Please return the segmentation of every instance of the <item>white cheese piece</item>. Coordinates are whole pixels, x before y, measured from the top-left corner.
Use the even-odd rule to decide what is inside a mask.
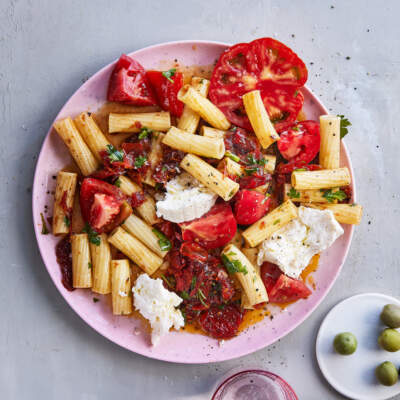
[[[278,231],[260,245],[257,262],[260,266],[265,260],[279,266],[283,273],[293,278],[299,278],[302,271],[309,263],[312,257],[331,246],[336,239],[344,233],[343,229],[335,219],[331,210],[320,210],[304,207],[300,207],[298,211],[299,218],[293,220]]]
[[[153,345],[157,345],[161,337],[168,333],[172,326],[177,330],[184,326],[184,319],[180,310],[175,309],[183,300],[176,294],[165,289],[161,279],[152,279],[146,274],[141,274],[137,279],[132,290],[134,297],[134,306],[145,318],[149,320],[152,330],[151,340]]]
[[[166,195],[163,200],[157,201],[156,205],[157,211],[157,216],[172,222],[179,223],[192,220],[200,217],[209,211],[214,204],[218,196],[207,188],[202,185],[193,177],[189,173],[184,173],[169,181],[166,185]]]

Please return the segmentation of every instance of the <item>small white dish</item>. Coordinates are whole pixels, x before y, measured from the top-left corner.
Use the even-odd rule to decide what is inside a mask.
[[[393,353],[388,352],[380,348],[377,341],[380,333],[385,327],[379,319],[383,306],[390,303],[400,305],[400,301],[393,297],[376,293],[365,293],[348,298],[336,305],[326,316],[319,330],[316,342],[316,355],[319,366],[327,381],[340,393],[352,399],[359,400],[383,400],[388,399],[400,393],[400,381],[391,387],[386,387],[380,384],[375,377],[375,367],[385,361],[391,361],[398,369],[400,365],[400,351]],[[356,336],[358,343],[356,352],[351,355],[341,355],[335,352],[333,345],[334,336],[342,332],[351,332]]]

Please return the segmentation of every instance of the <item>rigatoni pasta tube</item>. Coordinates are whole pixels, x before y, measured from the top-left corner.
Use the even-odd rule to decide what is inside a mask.
[[[149,194],[145,194],[145,200],[142,204],[135,208],[140,215],[148,224],[152,225],[159,221],[159,219],[156,214],[155,200]],[[138,185],[125,176],[119,176],[119,187],[124,194],[131,196],[135,193],[142,192],[142,190],[139,185]]]
[[[156,133],[156,131],[153,135],[151,142],[151,149],[148,155],[148,160],[150,164],[150,168],[146,172],[143,182],[149,185],[155,187],[156,183],[152,177],[155,167],[162,159],[162,141],[165,135],[161,133]]]
[[[336,169],[340,167],[340,128],[341,118],[333,115],[321,115],[320,118],[320,137],[321,141],[320,143],[319,164],[325,169]]]
[[[237,247],[232,244],[228,244],[224,249],[222,253],[222,257],[225,264],[227,260],[235,266],[239,266],[243,272],[236,272],[235,275],[239,281],[247,297],[249,306],[253,306],[253,305],[268,301],[268,295],[262,280],[252,264],[247,258]]]
[[[92,291],[101,294],[107,294],[111,292],[111,267],[110,269],[111,255],[110,246],[107,240],[107,235],[103,233],[104,234],[99,235],[100,242],[98,245],[90,242],[89,246],[90,246],[91,261],[92,265],[93,281]]]
[[[202,118],[215,128],[223,130],[227,130],[230,126],[230,122],[226,118],[222,111],[218,108],[209,100],[197,92],[194,88],[189,85],[184,85],[178,93],[178,99],[191,108],[195,112],[199,114]]]
[[[274,173],[276,164],[276,156],[270,155],[264,155],[263,157],[265,161],[264,166],[264,168],[267,172],[271,174]]]
[[[240,164],[234,161],[228,157],[226,157],[218,164],[218,168],[224,175],[241,177],[243,175],[244,167]]]
[[[151,113],[133,113],[125,114],[109,113],[109,133],[126,132],[138,132],[144,127],[152,130],[159,131],[167,131],[171,127],[171,123],[170,116],[169,112],[155,112]]]
[[[254,267],[258,275],[260,275],[260,267],[257,262],[258,248],[242,248],[241,250],[242,252],[252,264]],[[250,303],[245,292],[243,291],[242,290],[241,300],[241,304],[244,309],[254,309],[254,305],[250,305]]]
[[[284,184],[284,201],[289,199],[293,202],[298,202],[302,203],[305,202],[328,203],[329,201],[327,197],[324,197],[326,191],[318,189],[308,190],[301,190],[297,191],[297,190],[293,188],[291,184]],[[336,189],[331,189],[332,193],[334,193],[339,190],[338,188]],[[337,200],[334,201],[337,202]]]
[[[163,144],[167,145],[175,149],[205,157],[220,159],[225,155],[225,147],[223,139],[213,139],[198,135],[187,133],[175,127],[171,127],[163,139]]]
[[[57,175],[55,196],[54,205],[52,224],[53,235],[67,234],[70,230],[71,221],[71,217],[77,180],[77,174],[75,173],[60,171]]]
[[[89,244],[88,235],[85,233],[81,234],[75,234],[71,236],[72,267],[73,287],[76,288],[88,288],[92,287],[92,266],[91,262]]]
[[[122,225],[123,228],[129,233],[138,239],[151,250],[156,254],[161,257],[165,257],[168,251],[162,250],[159,243],[160,239],[154,232],[153,228],[137,216],[133,214],[126,219]]]
[[[340,187],[349,185],[351,182],[351,178],[350,173],[347,167],[330,170],[304,171],[293,171],[291,178],[291,183],[293,187],[297,190],[320,189],[324,189]]]
[[[194,111],[187,105],[185,105],[181,116],[178,123],[178,128],[186,132],[194,134],[195,133],[200,120],[200,115]],[[210,85],[210,81],[206,79],[198,77],[192,77],[191,85],[195,90],[199,92],[200,95],[206,98],[208,94],[208,90]]]
[[[131,291],[132,287],[131,279],[130,266],[129,262],[126,258],[121,260],[111,260],[112,282],[112,306],[114,315],[128,315],[132,313],[132,295]]]
[[[289,200],[287,200],[278,207],[273,210],[258,221],[245,230],[242,235],[250,247],[255,247],[265,240],[292,220],[297,217],[297,207]]]
[[[259,90],[255,90],[245,94],[242,98],[245,109],[253,129],[261,145],[264,149],[268,147],[280,138],[270,120],[267,112],[263,103]]]
[[[56,131],[68,148],[71,154],[83,175],[86,176],[95,172],[99,168],[99,163],[82,138],[72,119],[68,117],[62,120],[59,120],[54,123],[54,127]]]
[[[102,159],[99,153],[107,149],[107,146],[111,144],[100,129],[96,122],[94,121],[93,117],[86,112],[84,112],[77,116],[74,121],[83,139],[99,162],[102,163]]]
[[[145,272],[151,275],[161,266],[163,260],[149,249],[137,239],[122,228],[118,226],[111,234],[108,238],[108,241],[115,247],[128,257]]]
[[[200,158],[195,155],[187,154],[180,163],[180,166],[204,185],[224,199],[225,201],[229,201],[236,193],[239,189],[239,184],[225,176],[219,171]]]
[[[200,133],[205,137],[222,139],[224,138],[226,131],[221,130],[206,126],[207,125],[203,125],[201,128]]]
[[[357,204],[339,204],[307,203],[302,204],[308,207],[320,209],[327,209],[332,211],[334,215],[336,220],[340,223],[347,224],[352,224],[356,225],[360,224],[362,218],[363,210],[362,206]]]

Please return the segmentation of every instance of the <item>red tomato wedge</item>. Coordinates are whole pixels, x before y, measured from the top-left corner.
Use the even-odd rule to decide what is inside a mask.
[[[248,225],[253,223],[257,221],[266,214],[269,207],[270,199],[264,195],[258,192],[244,189],[239,192],[235,197],[235,204],[234,208],[235,212],[235,217],[238,224],[243,225]]]
[[[80,193],[80,205],[83,218],[87,222],[98,232],[104,231],[105,227],[111,223],[118,215],[120,211],[120,208],[126,197],[119,188],[106,182],[92,178],[85,178],[81,184]]]
[[[288,277],[282,273],[278,279],[276,283],[273,287],[268,294],[269,296],[269,301],[272,303],[286,303],[295,301],[299,299],[304,299],[308,297],[312,292],[302,281]]]
[[[183,85],[183,74],[179,72],[175,72],[170,78],[166,78],[163,74],[163,72],[157,71],[148,71],[147,76],[156,94],[157,99],[160,106],[165,110],[171,112],[171,114],[179,117],[182,115],[184,104],[176,98],[179,91]]]
[[[285,159],[292,163],[302,163],[307,164],[315,158],[320,149],[320,137],[319,124],[314,121],[303,121],[295,124],[281,133],[277,145],[280,152]]]
[[[304,97],[298,89],[304,85],[307,80],[308,74],[305,64],[292,50],[277,40],[270,38],[261,38],[249,43],[241,43],[233,46],[222,53],[213,71],[209,94],[211,100],[225,115],[231,123],[251,131],[251,126],[244,109],[242,99],[243,94],[255,90],[259,90],[265,106],[271,119],[275,123],[275,127],[278,131],[280,126],[289,122],[294,122],[303,105]]]
[[[212,249],[224,246],[226,244],[234,237],[237,229],[237,224],[229,204],[227,203],[218,203],[212,207],[208,213],[201,217],[192,221],[186,222],[179,224],[182,230],[182,237],[184,241],[195,242],[199,244],[206,249]]]
[[[278,266],[272,263],[266,262],[264,262],[261,266],[260,271],[260,275],[261,277],[268,294],[269,294],[271,290],[275,285],[278,279],[282,273]]]
[[[228,305],[221,308],[217,306],[212,306],[207,310],[202,312],[199,317],[199,321],[201,328],[213,337],[219,339],[227,339],[233,337],[237,332],[242,319],[242,314],[238,307],[234,305]]]
[[[157,105],[156,99],[149,84],[145,69],[135,60],[123,54],[116,64],[110,78],[108,89],[107,100],[117,102],[139,106]]]

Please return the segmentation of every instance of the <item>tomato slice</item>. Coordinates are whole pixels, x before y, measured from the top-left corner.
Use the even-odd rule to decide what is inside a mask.
[[[92,178],[85,178],[81,184],[80,195],[80,204],[82,215],[85,221],[92,225],[92,227],[100,232],[108,224],[119,214],[120,208],[126,197],[119,188],[106,182]],[[98,229],[94,228],[93,223]]]
[[[281,163],[276,167],[276,173],[279,174],[291,174],[294,170],[299,169],[303,169],[309,171],[313,171],[322,169],[322,167],[318,164],[306,164],[305,162],[301,161],[296,161],[298,162]]]
[[[269,293],[267,289],[270,303],[286,303],[295,301],[299,299],[304,299],[308,297],[312,292],[302,281],[295,279],[289,277],[283,274],[281,274]]]
[[[237,229],[237,224],[229,204],[227,203],[218,203],[213,206],[208,213],[201,217],[192,221],[186,222],[179,224],[182,230],[182,237],[184,241],[188,241],[195,242],[207,249],[212,249],[224,246],[226,244],[234,237]]]
[[[173,76],[168,79],[164,76],[162,72],[158,71],[148,71],[147,76],[156,94],[157,99],[159,104],[164,110],[169,111],[174,115],[179,117],[182,114],[184,105],[181,101],[178,100],[177,95],[179,91],[183,85],[183,74],[179,72],[175,72]]]
[[[227,339],[233,337],[237,332],[243,316],[241,310],[236,306],[231,304],[222,307],[212,306],[207,310],[202,312],[199,317],[199,321],[201,328],[213,337],[219,339]]]
[[[235,197],[235,208],[234,206],[235,213],[235,217],[238,224],[243,225],[248,225],[253,223],[257,221],[266,214],[269,207],[270,198],[266,198],[263,194],[255,191],[243,189]]]
[[[121,102],[138,106],[142,106],[157,105],[156,99],[149,84],[145,69],[135,60],[123,54],[116,64],[110,77],[107,97],[108,101]]]
[[[281,125],[290,122],[294,122],[304,103],[304,97],[298,89],[305,84],[308,74],[305,64],[292,50],[277,40],[270,38],[261,38],[249,43],[241,43],[228,48],[220,57],[213,71],[209,94],[211,101],[221,109],[231,123],[246,129],[252,129],[244,109],[242,99],[243,94],[253,90],[260,90],[262,99],[271,119],[278,130]]]
[[[207,261],[208,256],[208,252],[202,247],[199,244],[191,242],[184,242],[181,246],[180,251],[183,256],[187,257],[191,260],[199,261],[203,262]]]
[[[295,124],[281,133],[277,145],[280,152],[285,159],[292,163],[302,163],[307,164],[315,158],[320,149],[320,137],[319,124],[314,121],[303,121]]]

